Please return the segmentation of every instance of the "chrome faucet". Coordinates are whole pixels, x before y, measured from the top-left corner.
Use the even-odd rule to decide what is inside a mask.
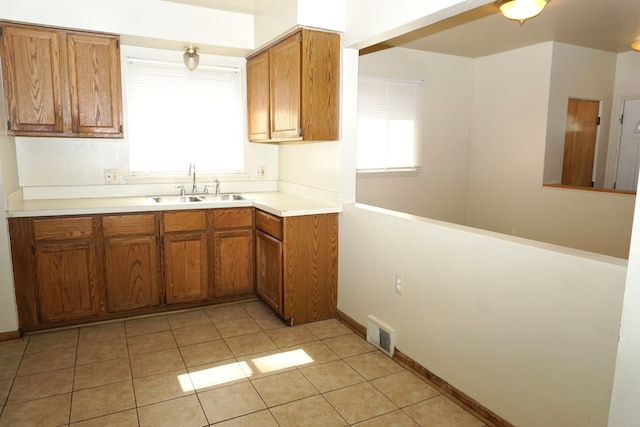
[[[208,193],[209,192],[208,188],[213,186],[215,187],[215,191],[214,193],[215,195],[219,195],[220,193],[220,183],[218,179],[214,179],[214,185],[205,184],[204,187],[204,193]]]
[[[196,173],[195,165],[194,163],[191,163],[189,167],[188,175],[193,177],[192,182],[192,193],[195,194],[197,193]]]

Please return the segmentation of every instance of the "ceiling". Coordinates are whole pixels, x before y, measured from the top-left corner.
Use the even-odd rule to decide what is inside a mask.
[[[402,47],[475,58],[549,41],[554,41],[618,53],[631,50],[629,46],[634,37],[640,36],[640,0],[549,0],[548,4],[541,14],[527,21],[523,25],[503,17],[492,3],[386,41],[363,50],[364,53],[391,47]],[[242,13],[256,14],[274,0],[163,0],[197,6]]]
[[[504,18],[492,3],[381,43],[366,49],[362,53],[374,51],[390,47],[401,47],[475,58],[549,41],[554,41],[618,53],[631,50],[629,46],[634,37],[640,36],[640,0],[551,0],[540,15],[527,21],[521,26],[518,22]]]

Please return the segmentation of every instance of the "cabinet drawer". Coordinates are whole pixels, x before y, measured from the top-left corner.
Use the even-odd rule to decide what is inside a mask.
[[[163,228],[165,233],[191,231],[198,231],[207,229],[206,211],[182,211],[180,212],[167,212],[163,213]]]
[[[221,228],[228,228],[253,227],[253,208],[234,208],[230,209],[213,209],[214,226],[216,229]]]
[[[282,218],[275,216],[259,210],[256,210],[256,228],[276,238],[277,239],[282,240]]]
[[[155,214],[137,214],[133,215],[127,215],[107,216],[103,217],[102,222],[103,233],[105,237],[135,235],[148,235],[156,233],[156,218]]]
[[[48,241],[70,240],[79,239],[93,239],[93,221],[92,217],[75,217],[74,218],[52,219],[33,220],[33,233],[35,242]]]

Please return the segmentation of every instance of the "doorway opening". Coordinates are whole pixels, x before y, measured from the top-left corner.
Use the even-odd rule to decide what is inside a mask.
[[[629,98],[623,100],[622,113],[620,120],[621,126],[617,152],[616,169],[614,185],[614,189],[625,191],[631,191],[635,192],[637,188],[640,165],[640,98]]]

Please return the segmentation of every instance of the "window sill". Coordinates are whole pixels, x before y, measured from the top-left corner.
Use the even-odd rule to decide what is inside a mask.
[[[543,187],[567,189],[586,191],[598,192],[613,193],[627,195],[636,195],[636,191],[629,191],[619,190],[588,187],[573,186],[558,184],[543,184]]]
[[[180,182],[191,182],[192,177],[186,173],[182,174],[150,174],[146,175],[142,174],[127,176],[125,181],[129,184],[160,184]],[[216,179],[223,181],[245,181],[249,179],[249,175],[245,173],[227,174],[213,174],[204,172],[197,174],[197,183],[212,181]]]
[[[383,178],[410,177],[414,177],[418,175],[421,171],[417,168],[408,168],[404,169],[399,169],[377,170],[364,170],[356,171],[356,177],[360,179],[375,178]]]

